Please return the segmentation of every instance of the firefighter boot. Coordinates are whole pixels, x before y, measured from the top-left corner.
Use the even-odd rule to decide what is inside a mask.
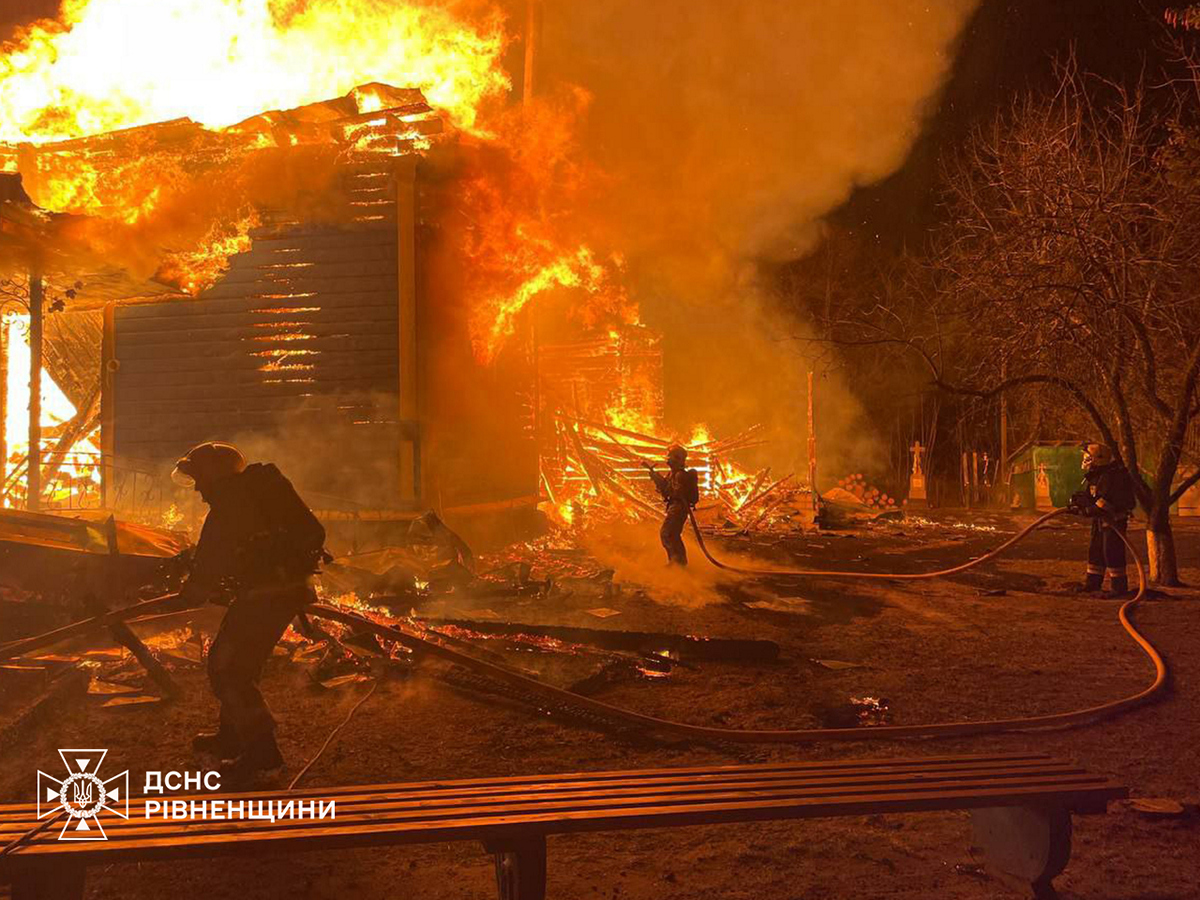
[[[1103,574],[1098,574],[1088,573],[1083,584],[1077,583],[1071,584],[1067,589],[1073,593],[1098,593],[1102,590],[1103,582]]]
[[[244,752],[222,769],[222,784],[236,787],[254,787],[266,773],[281,768],[284,764],[284,760],[272,733],[253,740]]]
[[[213,732],[203,732],[195,736],[192,742],[193,751],[199,754],[210,756],[223,760],[236,758],[241,752],[240,742],[230,731],[223,728]]]
[[[1118,576],[1110,579],[1110,586],[1109,590],[1103,593],[1102,597],[1106,599],[1126,599],[1130,594],[1127,576]]]

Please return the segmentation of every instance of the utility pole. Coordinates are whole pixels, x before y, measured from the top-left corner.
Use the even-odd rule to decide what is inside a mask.
[[[1000,495],[1003,505],[1007,507],[1009,498],[1007,473],[1008,463],[1008,407],[1007,392],[1001,392],[1000,397],[999,422],[1000,434],[1000,457],[997,469],[997,479],[1000,489]],[[1001,382],[1007,380],[1007,359],[1001,361]]]
[[[817,486],[817,462],[814,407],[814,373],[810,370],[807,374],[807,414],[808,436],[808,465],[812,507],[814,514],[818,514],[820,510],[819,492]]]
[[[526,0],[525,50],[522,101],[526,105],[531,102],[538,86],[537,72],[541,48],[544,6],[543,0]]]
[[[5,507],[7,498],[8,452],[7,419],[8,397],[7,391],[8,383],[8,327],[2,310],[0,310],[0,507]]]
[[[42,487],[41,480],[41,379],[43,364],[43,310],[44,290],[40,260],[35,257],[30,267],[28,296],[30,317],[29,322],[30,355],[27,490],[26,509],[33,511],[40,509]]]

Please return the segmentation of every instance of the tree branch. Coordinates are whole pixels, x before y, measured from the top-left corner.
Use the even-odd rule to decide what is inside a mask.
[[[1071,395],[1093,421],[1107,445],[1113,448],[1119,453],[1119,448],[1110,429],[1096,404],[1090,399],[1082,389],[1068,380],[1059,376],[1044,374],[1032,374],[1007,379],[987,390],[972,389],[948,384],[938,377],[934,377],[934,384],[943,390],[952,393],[989,399],[1014,388],[1030,384],[1046,384],[1058,387]]]
[[[1195,485],[1200,482],[1200,469],[1196,469],[1198,470],[1182,481],[1179,487],[1169,495],[1167,503],[1168,507],[1177,503],[1188,490]]]

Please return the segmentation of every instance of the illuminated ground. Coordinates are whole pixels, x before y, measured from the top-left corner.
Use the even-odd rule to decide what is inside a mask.
[[[1080,576],[1087,535],[1081,525],[1040,533],[1000,563],[952,581],[916,585],[756,584],[715,579],[700,559],[686,579],[657,575],[656,550],[644,555],[609,546],[619,574],[640,572],[652,585],[643,596],[629,587],[608,600],[579,595],[555,601],[489,599],[474,605],[520,621],[775,639],[784,650],[778,665],[704,663],[657,680],[618,679],[595,696],[657,715],[728,727],[814,727],[853,696],[887,698],[895,723],[908,724],[1067,710],[1133,692],[1151,679],[1148,664],[1116,624],[1116,604],[1061,594],[1061,583]],[[1068,756],[1127,783],[1135,796],[1200,801],[1200,591],[1178,590],[1138,612],[1138,619],[1173,667],[1172,692],[1164,701],[1104,725],[1076,731],[935,742],[784,747],[710,746],[621,738],[534,713],[516,701],[455,689],[439,678],[416,677],[384,684],[305,779],[311,785],[724,762],[1037,749]],[[946,813],[550,838],[549,896],[558,898],[985,897],[1004,896],[998,885],[979,876],[969,853],[966,814]],[[89,898],[345,896],[493,897],[491,862],[474,845],[463,845],[114,868],[90,872]],[[1076,821],[1074,856],[1058,885],[1063,898],[1200,898],[1195,876],[1200,812],[1182,819],[1148,819],[1126,808]],[[198,667],[177,672],[195,700],[156,710],[101,711],[92,700],[68,708],[23,748],[0,756],[0,799],[30,800],[35,769],[56,765],[56,747],[107,746],[112,761],[133,770],[193,768],[186,740],[214,714]],[[937,525],[891,524],[840,536],[786,542],[769,549],[778,562],[912,571],[965,560],[998,543],[999,533],[948,526],[963,515],[944,514]],[[265,691],[283,724],[280,743],[297,764],[312,755],[358,694],[313,692],[301,667],[278,658],[265,678]],[[589,662],[524,656],[514,659],[563,684],[586,673]],[[1200,523],[1179,528],[1185,579],[1200,585]],[[1018,520],[986,514],[968,521],[1012,532]],[[603,605],[622,614],[601,621],[583,610]],[[859,663],[859,668],[825,669],[814,658]]]

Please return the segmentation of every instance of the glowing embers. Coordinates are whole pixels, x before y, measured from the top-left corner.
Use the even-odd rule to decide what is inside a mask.
[[[308,362],[302,361],[320,355],[320,351],[286,350],[272,350],[254,353],[253,355],[259,357],[266,357],[270,360],[260,367],[260,371],[267,373],[288,372],[310,372],[316,370],[315,359]]]
[[[255,308],[253,314],[280,317],[250,324],[255,334],[245,339],[253,346],[264,345],[261,349],[251,349],[250,355],[263,361],[259,367],[260,372],[273,377],[263,379],[263,384],[315,384],[317,380],[314,375],[321,350],[302,346],[319,339],[316,335],[305,329],[312,327],[315,316],[305,316],[306,313],[320,313],[323,308],[315,306],[291,307]],[[300,266],[311,266],[313,263],[296,263]],[[331,337],[345,337],[348,335],[334,335]]]
[[[316,339],[313,335],[297,332],[289,332],[262,336],[253,338],[252,340],[266,342],[285,342],[310,341]],[[261,352],[254,355],[262,355]]]
[[[81,418],[75,406],[43,367],[41,375],[41,414],[42,438],[40,444],[43,506],[76,508],[99,505],[100,463],[98,410],[86,410]],[[3,345],[7,353],[5,427],[7,458],[0,461],[0,505],[8,507],[24,506],[27,498],[29,465],[30,346],[28,336],[29,316],[10,314],[0,319],[0,327],[5,331]]]
[[[286,347],[271,347],[250,352],[252,356],[265,360],[258,370],[265,373],[277,373],[286,372],[295,373],[316,371],[316,358],[321,355],[321,350]],[[299,331],[281,331],[277,333],[259,335],[249,339],[255,342],[295,344],[315,340],[315,336]],[[259,324],[254,327],[272,327],[268,324]]]

